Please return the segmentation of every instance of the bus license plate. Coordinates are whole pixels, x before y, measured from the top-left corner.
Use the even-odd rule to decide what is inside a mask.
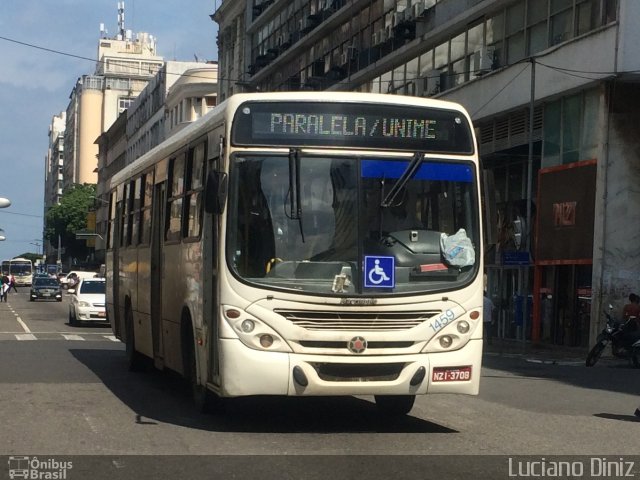
[[[432,375],[432,381],[435,382],[463,381],[467,381],[471,380],[472,372],[472,366],[463,366],[461,367],[434,367]]]

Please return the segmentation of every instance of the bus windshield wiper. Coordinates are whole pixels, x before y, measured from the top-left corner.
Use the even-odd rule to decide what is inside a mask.
[[[392,187],[381,203],[379,207],[386,208],[392,205],[399,193],[405,186],[409,180],[413,177],[420,166],[424,158],[424,152],[415,152],[413,157],[405,170]]]
[[[300,150],[296,148],[291,148],[289,154],[289,190],[290,212],[290,219],[294,220],[298,220],[299,224],[302,241],[304,244],[304,235],[302,223],[302,210],[301,193],[300,170]]]

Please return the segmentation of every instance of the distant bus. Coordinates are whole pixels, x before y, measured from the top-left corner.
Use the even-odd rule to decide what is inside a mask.
[[[14,258],[9,261],[9,273],[13,274],[15,278],[15,282],[17,286],[29,286],[32,284],[33,272],[33,266],[31,260],[24,258]],[[5,272],[5,261],[3,264],[3,272]]]

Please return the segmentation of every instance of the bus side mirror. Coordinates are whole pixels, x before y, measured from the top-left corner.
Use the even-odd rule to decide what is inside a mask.
[[[226,173],[217,171],[210,171],[207,178],[205,197],[205,211],[208,213],[214,213],[221,214],[225,207],[228,188],[228,177]]]

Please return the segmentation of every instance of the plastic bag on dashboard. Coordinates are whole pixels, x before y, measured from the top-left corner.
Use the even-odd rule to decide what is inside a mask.
[[[461,267],[466,266],[472,266],[475,262],[475,253],[473,245],[466,233],[465,229],[461,229],[453,235],[441,234],[440,241],[441,251],[445,262],[449,265]]]

